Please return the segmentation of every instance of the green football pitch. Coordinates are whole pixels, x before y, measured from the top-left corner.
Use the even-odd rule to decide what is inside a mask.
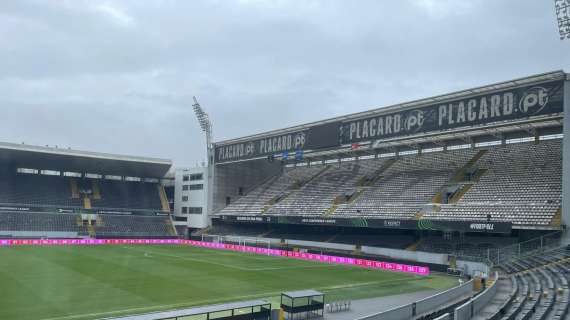
[[[277,303],[279,294],[283,291],[306,289],[316,289],[327,293],[327,301],[342,299],[359,299],[434,289],[444,289],[456,285],[456,279],[438,275],[424,277],[407,274],[275,257],[184,246],[131,246],[114,245],[110,246],[58,247],[0,247],[0,319],[50,319],[54,320],[95,319],[130,314],[251,299],[264,298]]]

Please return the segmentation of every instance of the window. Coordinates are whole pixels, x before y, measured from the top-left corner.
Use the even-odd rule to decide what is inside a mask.
[[[183,177],[183,181],[189,181],[189,176],[188,175],[184,175]]]
[[[194,181],[203,180],[203,174],[201,173],[197,174],[191,174],[190,177],[190,181]]]
[[[188,212],[188,207],[182,207],[181,210],[183,214],[187,214]]]
[[[189,188],[189,190],[203,190],[203,184],[193,184],[195,185],[190,185]]]
[[[188,209],[188,213],[191,214],[202,214],[202,207],[189,207]]]
[[[189,190],[189,185],[183,185],[182,188],[183,191],[185,191]]]
[[[183,202],[187,202],[188,200],[188,196],[182,196],[182,200]]]
[[[244,194],[244,192],[243,187],[238,187],[238,194],[239,196],[243,196]]]

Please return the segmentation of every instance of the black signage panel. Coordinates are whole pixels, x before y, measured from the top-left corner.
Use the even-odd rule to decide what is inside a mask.
[[[243,160],[271,155],[293,159],[295,158],[295,153],[304,150],[313,150],[337,146],[339,145],[338,132],[340,124],[338,121],[333,123],[317,126],[301,131],[294,132],[276,136],[269,136],[265,138],[228,145],[216,147],[215,150],[216,163],[221,163],[239,160]]]
[[[334,218],[290,216],[242,216],[228,215],[220,217],[223,221],[241,223],[291,224],[308,225],[325,225],[341,227],[355,227],[385,229],[420,230],[449,231],[472,232],[495,233],[510,233],[512,229],[512,222],[470,221],[454,221],[432,220],[423,219],[417,220],[378,219],[366,218]]]
[[[342,144],[347,144],[362,141],[376,140],[408,135],[430,132],[518,119],[522,119],[534,116],[558,113],[563,112],[563,81],[554,81],[542,84],[524,87],[463,99],[430,105],[415,109],[350,121],[343,123],[340,129],[340,139]]]
[[[379,140],[417,134],[523,119],[536,116],[554,114],[563,112],[563,80],[549,82],[460,99],[433,104],[414,109],[367,117],[357,120],[324,124],[294,132],[222,146],[216,146],[215,151],[216,162],[221,163],[261,157],[271,155],[293,159],[297,153],[307,150],[316,150],[365,141]]]

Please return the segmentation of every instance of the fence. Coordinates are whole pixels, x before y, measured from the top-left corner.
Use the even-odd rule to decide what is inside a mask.
[[[358,320],[408,320],[413,319],[416,317],[425,315],[446,309],[454,304],[459,302],[471,295],[473,288],[473,280],[459,286],[437,294],[416,302],[394,308],[390,310],[375,314],[359,318]],[[441,318],[444,320],[450,318]]]
[[[495,249],[489,249],[487,258],[491,262],[496,265],[508,262],[514,259],[536,255],[544,252],[550,249],[558,248],[561,244],[563,231],[555,231],[555,232],[536,238],[515,244],[508,246]]]
[[[480,294],[475,297],[464,304],[456,308],[454,315],[454,320],[470,320],[473,316],[484,308],[495,296],[497,292],[498,286],[497,284],[499,279],[498,273],[494,273],[495,281],[491,286],[486,289]]]

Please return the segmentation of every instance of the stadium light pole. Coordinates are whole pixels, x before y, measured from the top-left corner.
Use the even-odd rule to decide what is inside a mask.
[[[207,195],[206,212],[208,219],[208,225],[211,224],[209,217],[211,213],[213,206],[213,194],[214,172],[214,145],[212,141],[213,139],[213,126],[208,114],[204,111],[198,102],[197,98],[194,95],[193,98],[194,103],[192,106],[195,114],[200,126],[206,137],[207,165],[207,177],[208,181],[207,186]]]
[[[570,0],[554,0],[555,4],[555,8],[556,14],[559,30],[560,38],[561,40],[568,39],[570,40]]]

